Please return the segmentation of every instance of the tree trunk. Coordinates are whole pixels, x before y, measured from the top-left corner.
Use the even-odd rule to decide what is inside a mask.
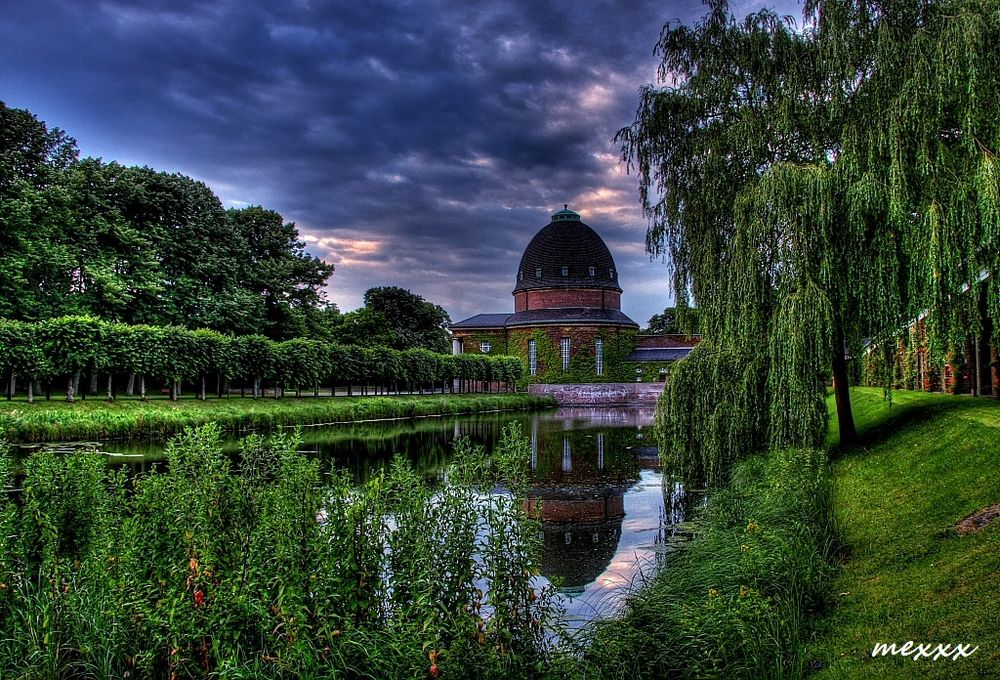
[[[98,392],[98,375],[96,370],[91,372],[90,379],[90,389],[89,393],[92,395],[96,395]]]
[[[140,374],[140,399],[144,402],[146,399],[146,391],[145,378],[145,374]]]
[[[107,401],[113,401],[113,374],[109,372],[107,380]]]
[[[841,447],[853,445],[857,440],[857,433],[854,422],[850,398],[847,363],[845,353],[845,344],[842,330],[838,326],[834,332],[833,363],[833,385],[836,403]]]
[[[134,388],[135,372],[130,372],[128,378],[126,388],[126,397],[132,397],[134,393]]]
[[[79,389],[80,377],[81,373],[80,371],[76,371],[73,377],[73,390],[74,394],[79,393]]]
[[[206,383],[204,374],[201,375],[200,396],[200,400],[205,402],[206,398]]]
[[[12,371],[7,386],[6,400],[9,401],[12,399],[15,389],[15,376]]]
[[[34,398],[34,381],[29,379],[27,390],[27,398],[29,404],[33,404]]]
[[[74,403],[74,396],[75,392],[74,385],[74,379],[72,375],[68,378],[67,385],[67,402]]]

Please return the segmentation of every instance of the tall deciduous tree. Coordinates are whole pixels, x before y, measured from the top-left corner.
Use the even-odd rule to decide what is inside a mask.
[[[651,221],[646,248],[670,256],[677,295],[696,299],[706,340],[668,390],[665,424],[670,447],[684,452],[697,467],[760,444],[818,445],[825,433],[824,384],[833,373],[842,443],[853,439],[846,356],[860,353],[862,337],[888,338],[925,309],[934,320],[933,335],[945,344],[968,330],[977,313],[960,294],[961,287],[996,269],[998,223],[998,169],[1000,62],[992,46],[1000,36],[998,0],[813,0],[806,5],[804,30],[766,10],[735,21],[725,1],[710,1],[708,14],[696,27],[666,26],[658,46],[664,87],[645,87],[635,123],[619,133],[624,159],[639,170],[642,202]],[[698,389],[732,408],[729,436],[708,445],[696,440],[712,428],[713,411],[696,408]],[[992,291],[991,315],[1000,308]]]
[[[420,296],[400,287],[381,287],[369,289],[364,296],[365,307],[384,317],[395,340],[390,346],[397,349],[423,349],[446,354],[450,348],[447,330],[450,320],[446,311],[438,305],[428,302]]]

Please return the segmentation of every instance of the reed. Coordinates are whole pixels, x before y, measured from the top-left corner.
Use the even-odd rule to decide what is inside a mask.
[[[222,452],[219,426],[186,430],[168,444],[166,471],[132,477],[110,469],[100,455],[40,453],[26,458],[19,500],[0,495],[0,675],[5,678],[148,678],[537,677],[567,662],[553,646],[561,627],[552,589],[536,579],[540,548],[537,522],[525,514],[527,440],[510,426],[493,457],[460,439],[449,472],[432,488],[401,460],[358,487],[342,473],[323,476],[318,463],[298,453],[295,433],[246,437],[237,462]],[[0,455],[0,483],[10,485],[10,461]],[[490,493],[500,483],[507,493]]]

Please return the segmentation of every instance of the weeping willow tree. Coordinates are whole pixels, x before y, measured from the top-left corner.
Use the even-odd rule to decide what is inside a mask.
[[[705,342],[673,374],[660,414],[665,447],[690,471],[718,480],[733,459],[761,446],[818,445],[826,435],[825,390],[832,377],[842,444],[856,438],[849,393],[849,358],[860,356],[864,337],[894,343],[913,319],[926,313],[931,344],[945,351],[982,325],[975,296],[961,293],[985,273],[989,278],[989,317],[1000,320],[1000,297],[994,284],[1000,226],[1000,118],[1000,0],[812,0],[805,5],[802,27],[767,10],[736,21],[724,0],[712,0],[706,17],[694,27],[667,25],[658,44],[660,85],[643,88],[635,123],[619,132],[625,162],[639,173],[641,199],[650,222],[646,250],[669,259],[677,299],[694,301],[700,309]]]

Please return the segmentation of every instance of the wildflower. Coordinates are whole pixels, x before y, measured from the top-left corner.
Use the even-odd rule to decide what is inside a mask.
[[[196,590],[194,593],[194,598],[195,604],[198,608],[204,604],[205,596],[203,590]]]
[[[746,544],[742,544],[740,548],[741,552],[746,552],[749,550],[749,546]]]
[[[747,586],[740,585],[740,598],[744,597],[749,594],[750,590]]]
[[[196,572],[198,567],[198,561],[194,558],[193,557],[189,559],[189,570],[192,572]]]
[[[431,663],[429,670],[429,672],[432,678],[438,678],[439,674],[439,668],[436,662],[438,654],[437,650],[432,650],[428,653],[428,657]]]
[[[749,534],[755,532],[759,530],[759,526],[755,521],[750,521],[747,526],[746,530]]]
[[[7,584],[0,582],[0,590],[3,590],[7,588],[8,587]]]
[[[714,588],[710,588],[708,592],[709,596],[709,598],[713,599],[719,597],[719,592],[718,590]]]

